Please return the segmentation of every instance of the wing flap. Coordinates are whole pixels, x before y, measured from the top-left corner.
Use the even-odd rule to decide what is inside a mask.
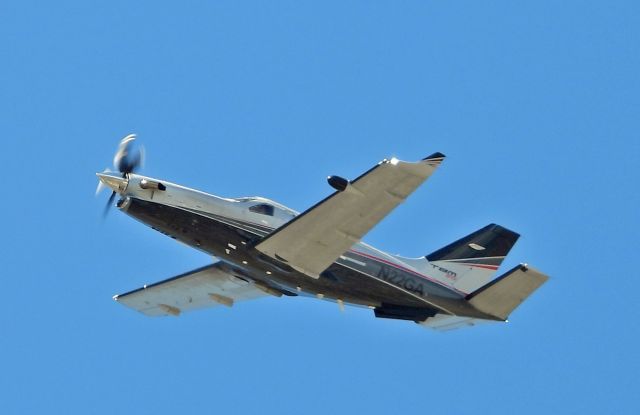
[[[423,322],[419,323],[421,325],[441,332],[453,330],[461,328],[470,327],[495,321],[470,317],[450,315],[438,314],[427,319]]]
[[[316,278],[340,256],[360,240],[364,235],[403,201],[434,172],[445,156],[437,153],[419,162],[413,163],[400,161],[396,159],[385,160],[346,186],[343,191],[337,191],[268,236],[256,246],[258,250],[271,257],[284,262],[296,269]]]
[[[253,284],[235,276],[223,269],[220,262],[150,285],[146,285],[136,290],[120,295],[114,296],[114,300],[128,307],[138,311],[148,316],[178,316],[183,312],[222,305],[231,306],[236,302],[263,297],[267,295],[264,291]]]

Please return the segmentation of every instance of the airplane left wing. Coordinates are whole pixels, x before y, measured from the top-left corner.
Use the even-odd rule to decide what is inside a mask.
[[[183,312],[220,305],[231,306],[238,301],[248,300],[266,296],[269,289],[260,287],[243,279],[236,277],[225,269],[221,261],[160,282],[143,287],[127,293],[114,296],[114,300],[126,306],[136,310],[148,316],[164,316],[168,315],[177,316]]]
[[[436,153],[414,164],[395,159],[385,160],[352,182],[339,178],[329,178],[330,184],[339,190],[298,216],[268,236],[256,245],[256,249],[273,258],[285,263],[295,269],[315,278],[328,267],[405,199],[432,174],[444,159],[444,154]]]

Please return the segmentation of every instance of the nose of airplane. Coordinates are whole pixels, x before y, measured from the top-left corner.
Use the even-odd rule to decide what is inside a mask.
[[[123,178],[120,173],[102,172],[104,173],[96,173],[97,176],[102,183],[111,189],[115,192],[119,193],[123,193],[126,189],[128,184],[128,178]]]

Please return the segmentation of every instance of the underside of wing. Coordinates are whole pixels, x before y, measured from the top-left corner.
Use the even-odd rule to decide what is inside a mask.
[[[255,247],[261,252],[315,278],[328,267],[404,200],[435,171],[445,157],[440,153],[436,153],[420,161],[413,163],[400,161],[396,159],[385,160],[352,182],[336,180],[339,190],[265,238]]]
[[[123,294],[114,296],[115,301],[149,316],[164,316],[168,315],[177,316],[184,312],[221,305],[232,306],[235,302],[263,297],[267,295],[263,288],[241,278],[235,276],[223,267],[222,263],[219,262],[151,285],[147,285],[136,290]]]

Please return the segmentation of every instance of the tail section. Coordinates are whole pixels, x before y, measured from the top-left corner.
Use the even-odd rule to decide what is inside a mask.
[[[491,224],[442,248],[426,256],[428,263],[427,269],[433,277],[461,292],[470,293],[487,284],[520,236],[516,233],[496,224]]]
[[[517,307],[538,288],[548,280],[548,276],[545,275],[536,270],[525,265],[519,265],[502,276],[487,284],[471,294],[468,298],[469,303],[477,309],[498,319],[505,321],[513,310]]]

